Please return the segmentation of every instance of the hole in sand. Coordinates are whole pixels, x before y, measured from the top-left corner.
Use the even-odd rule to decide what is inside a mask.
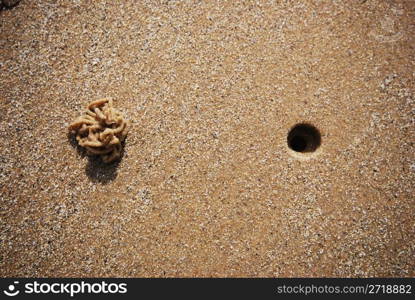
[[[288,147],[296,152],[305,153],[315,152],[321,143],[321,136],[319,130],[313,126],[305,123],[295,125],[288,134],[287,139]]]

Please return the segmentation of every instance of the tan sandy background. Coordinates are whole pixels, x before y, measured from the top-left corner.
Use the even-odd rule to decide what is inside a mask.
[[[415,238],[414,69],[415,5],[414,1],[185,1],[21,1],[18,6],[0,13],[0,276],[232,276],[414,276]],[[113,96],[116,105],[132,123],[123,158],[119,164],[106,166],[83,155],[67,135],[67,127],[92,99]],[[287,134],[293,124],[308,121],[321,130],[322,146],[308,159],[293,155],[287,148]]]

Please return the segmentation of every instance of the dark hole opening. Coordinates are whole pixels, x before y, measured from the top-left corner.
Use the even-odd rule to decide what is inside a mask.
[[[290,149],[297,152],[313,152],[320,146],[321,142],[321,137],[320,133],[317,128],[309,124],[298,124],[292,128],[289,133],[287,137],[287,142]]]
[[[291,140],[291,144],[290,142],[291,147],[294,151],[301,152],[305,150],[307,146],[307,142],[306,141],[303,137],[297,136],[296,136]]]

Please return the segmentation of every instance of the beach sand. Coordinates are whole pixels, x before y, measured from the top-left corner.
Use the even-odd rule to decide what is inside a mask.
[[[257,1],[240,3],[236,1],[22,1],[17,6],[0,12],[0,273],[4,277],[99,277],[103,276],[146,277],[216,277],[411,276],[415,276],[415,174],[414,75],[415,1]],[[113,97],[115,105],[131,123],[122,161],[105,166],[97,159],[87,157],[68,134],[68,125],[83,112],[89,102],[104,97]],[[308,122],[321,131],[321,146],[310,154],[296,153],[287,147],[287,135],[294,124]]]

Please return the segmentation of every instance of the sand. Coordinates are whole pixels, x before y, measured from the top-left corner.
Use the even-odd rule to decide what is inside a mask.
[[[236,1],[36,1],[22,0],[17,6],[0,12],[0,276],[87,277],[91,276],[210,277],[340,276],[345,277],[378,276],[415,276],[415,179],[414,72],[415,1],[257,1],[240,3]],[[84,155],[68,135],[67,127],[83,111],[86,103],[103,97],[113,97],[115,105],[131,123],[122,160],[112,166]],[[314,152],[306,154],[293,152],[287,145],[287,135],[294,124],[308,122],[321,132],[321,146]]]

